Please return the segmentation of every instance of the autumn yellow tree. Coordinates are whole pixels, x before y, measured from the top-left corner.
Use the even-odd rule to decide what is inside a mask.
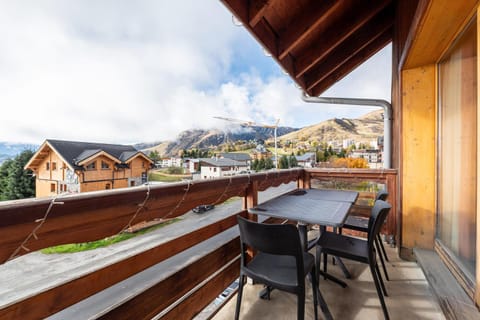
[[[368,163],[366,159],[362,158],[337,158],[333,160],[332,165],[333,167],[340,168],[369,168]]]

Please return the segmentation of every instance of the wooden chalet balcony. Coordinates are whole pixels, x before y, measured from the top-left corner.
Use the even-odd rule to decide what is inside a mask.
[[[106,290],[133,279],[138,275],[206,241],[212,243],[208,248],[188,257],[183,263],[155,271],[164,275],[143,288],[130,291],[127,285],[121,297],[117,296],[105,307],[89,316],[107,319],[148,319],[161,315],[163,319],[190,319],[206,307],[229,285],[239,276],[239,242],[237,229],[231,228],[236,226],[236,215],[248,216],[246,209],[258,203],[258,192],[287,183],[296,182],[298,188],[314,187],[320,183],[335,181],[341,183],[368,181],[384,184],[390,193],[389,200],[393,207],[384,232],[399,240],[396,184],[397,173],[394,169],[376,170],[354,169],[289,169],[211,180],[147,186],[71,195],[61,195],[55,199],[47,198],[0,202],[0,264],[5,263],[14,258],[43,248],[61,244],[87,242],[117,234],[126,228],[139,222],[178,217],[200,204],[220,204],[233,197],[243,197],[243,210],[234,211],[209,223],[168,238],[159,243],[150,243],[139,250],[119,254],[117,259],[99,262],[95,268],[77,272],[71,277],[60,277],[52,284],[31,287],[28,293],[22,295],[16,288],[0,288],[3,291],[10,291],[9,295],[0,294],[0,319],[32,319],[45,318],[72,306],[93,299]]]

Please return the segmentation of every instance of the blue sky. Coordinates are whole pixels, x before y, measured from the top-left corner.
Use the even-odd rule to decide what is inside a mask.
[[[182,130],[197,128],[232,128],[232,124],[212,117],[221,116],[266,123],[280,119],[280,125],[298,127],[314,124],[335,117],[355,117],[376,109],[372,108],[308,104],[301,101],[300,92],[272,58],[265,55],[262,48],[244,28],[233,25],[231,13],[217,0],[146,1],[106,0],[19,0],[0,2],[0,103],[2,110],[0,121],[0,141],[31,143],[38,144],[47,138],[114,143],[133,143],[174,139]],[[387,47],[328,91],[323,96],[374,98],[390,100],[390,72],[391,48]]]

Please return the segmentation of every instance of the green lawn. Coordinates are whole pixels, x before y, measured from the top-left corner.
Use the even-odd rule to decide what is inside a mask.
[[[150,172],[149,177],[148,176],[149,181],[153,181],[170,182],[178,182],[185,178],[190,177],[190,175],[176,175],[168,174],[158,171],[153,171],[155,172]]]
[[[97,248],[109,246],[109,245],[130,239],[139,235],[144,234],[181,220],[181,218],[175,218],[151,227],[143,229],[133,233],[128,233],[126,232],[122,233],[96,241],[82,243],[68,244],[60,245],[47,248],[41,250],[41,252],[45,254],[68,253],[80,252],[89,250],[93,250]]]

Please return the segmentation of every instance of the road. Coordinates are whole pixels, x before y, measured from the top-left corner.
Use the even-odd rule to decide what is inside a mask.
[[[40,252],[34,252],[15,259],[0,266],[0,307],[13,303],[19,299],[40,292],[69,281],[69,279],[76,278],[108,265],[136,254],[199,228],[205,226],[241,210],[242,206],[241,198],[217,206],[212,210],[202,214],[186,213],[182,220],[151,232],[107,247],[78,253],[45,255]],[[50,318],[55,319],[85,319],[86,314],[100,314],[112,304],[112,299],[119,300],[123,299],[126,292],[130,294],[140,289],[159,277],[166,277],[188,261],[192,256],[204,254],[211,246],[223,242],[217,236],[168,260],[150,268],[113,287],[82,302]],[[259,203],[295,188],[295,183],[281,185],[259,193]],[[238,231],[233,228],[227,232],[221,233],[220,237],[235,237]],[[124,290],[127,286],[130,290]]]

